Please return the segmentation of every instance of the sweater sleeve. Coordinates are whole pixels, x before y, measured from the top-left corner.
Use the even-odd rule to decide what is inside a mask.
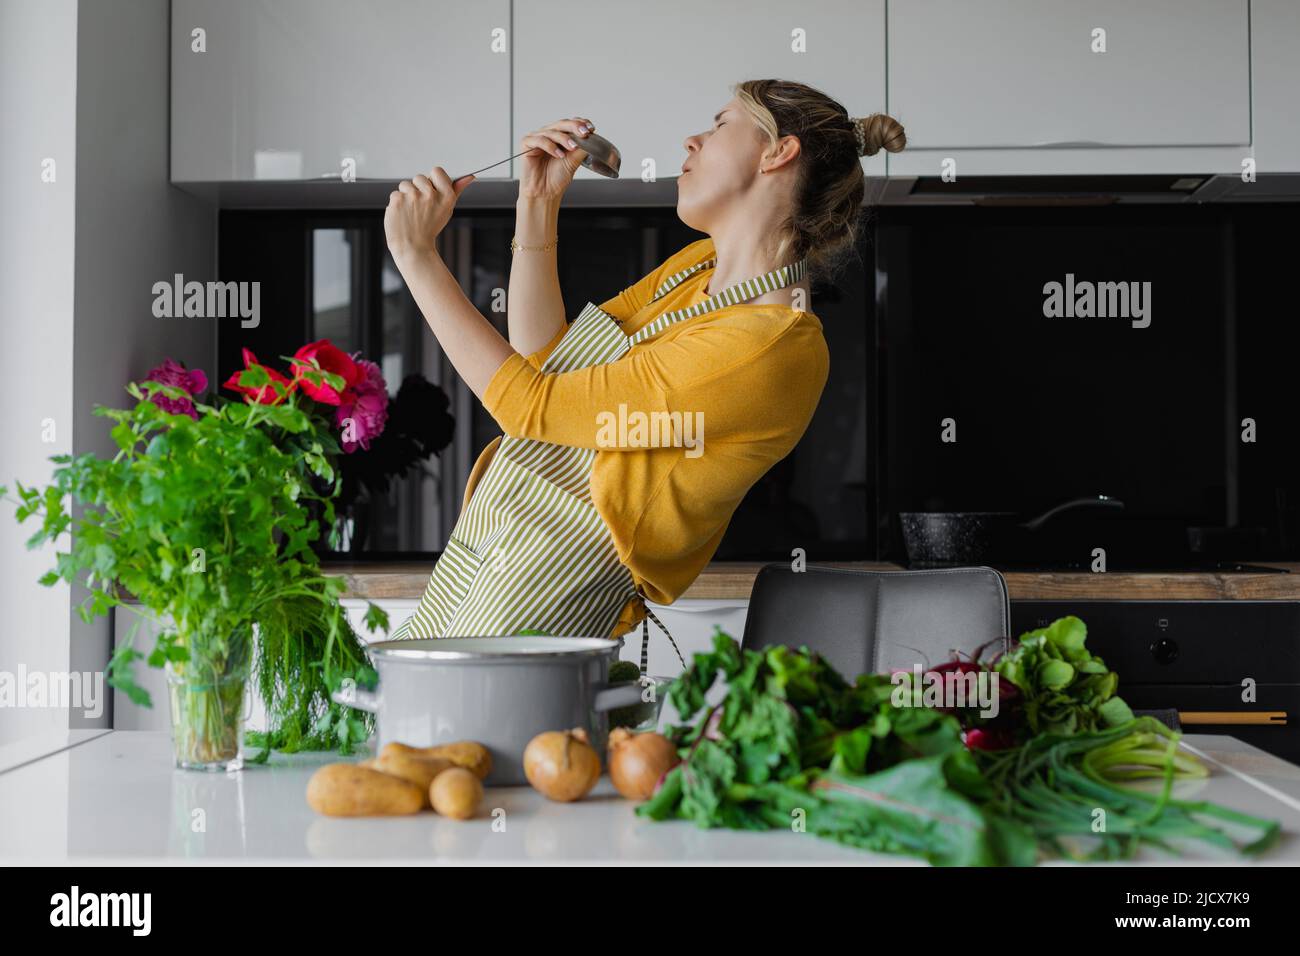
[[[518,353],[510,355],[495,372],[484,394],[484,404],[507,435],[570,446],[608,450],[638,450],[657,443],[649,435],[664,435],[670,415],[691,416],[683,435],[722,441],[776,439],[788,432],[788,423],[812,412],[825,381],[829,358],[819,329],[786,318],[787,326],[773,337],[726,325],[709,325],[663,341],[652,340],[615,362],[567,372],[544,374]],[[643,440],[628,439],[624,424],[638,420],[649,421],[651,430]]]
[[[546,359],[558,345],[568,330],[569,325],[566,321],[549,342],[540,349],[526,357],[526,361],[540,371]]]

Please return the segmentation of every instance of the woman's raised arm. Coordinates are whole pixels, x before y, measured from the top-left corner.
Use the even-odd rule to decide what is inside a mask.
[[[548,249],[522,248],[512,256],[509,273],[507,307],[508,334],[511,345],[521,354],[529,355],[544,347],[566,322],[565,308],[558,279],[557,248],[551,243],[556,239],[560,198],[526,198],[521,195],[516,204],[515,240],[522,247],[539,247],[550,244]]]
[[[565,324],[566,314],[558,279],[556,243],[559,211],[563,196],[585,154],[578,145],[594,128],[586,118],[576,117],[558,121],[524,136],[519,145],[529,151],[520,157],[520,188],[516,206],[515,242],[521,247],[512,257],[508,288],[507,311],[509,342],[522,355],[532,354],[547,345]]]
[[[449,360],[470,389],[481,399],[494,372],[514,353],[514,349],[466,297],[437,252],[436,239],[451,217],[460,194],[475,180],[469,175],[453,182],[442,167],[434,167],[429,174],[402,181],[391,195],[383,218],[388,248],[415,301]]]
[[[519,256],[541,256],[545,259],[512,263],[508,305],[509,341],[505,340],[468,299],[439,256],[435,240],[450,218],[460,194],[475,180],[471,175],[452,182],[442,167],[435,167],[429,174],[402,181],[392,193],[383,219],[389,250],[412,295],[452,365],[481,400],[492,375],[512,353],[532,354],[549,343],[566,322],[560,294],[554,249],[541,253],[521,249]],[[516,237],[520,245],[545,244],[532,240],[535,231],[547,230],[553,239],[561,196],[585,152],[568,144],[588,135],[592,128],[585,120],[570,119],[524,137],[522,145],[533,149],[526,155],[519,202],[520,224],[526,234]]]

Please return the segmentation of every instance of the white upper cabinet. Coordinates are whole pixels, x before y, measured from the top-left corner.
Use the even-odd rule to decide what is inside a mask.
[[[523,134],[561,118],[586,115],[622,152],[620,202],[636,202],[638,184],[678,177],[689,135],[707,130],[736,82],[754,78],[792,79],[820,88],[856,116],[885,111],[905,125],[907,149],[861,160],[868,176],[1186,173],[1236,175],[1253,159],[1261,172],[1300,172],[1300,125],[1293,119],[1300,80],[1300,0],[807,0],[662,0],[644,7],[594,0],[172,0],[172,181],[182,183],[339,179],[353,168],[360,179],[397,180],[441,164],[453,177],[513,155]],[[517,160],[479,174],[503,182],[517,176]],[[665,202],[663,189],[645,191],[646,202]],[[581,168],[578,180],[603,179]]]
[[[660,0],[652,4],[625,7],[605,0],[514,0],[514,153],[523,134],[562,118],[586,116],[622,153],[620,180],[676,178],[687,156],[684,139],[712,128],[714,115],[732,96],[731,85],[747,79],[772,78],[795,80],[816,87],[843,104],[851,117],[885,110],[884,0],[813,0],[795,5],[781,0]],[[885,175],[884,153],[861,161],[868,175]],[[601,179],[600,175],[580,167],[577,179]]]
[[[1300,172],[1300,32],[1300,3],[1295,0],[1252,0],[1251,13],[1253,89],[1252,114],[1254,129],[1253,154],[1261,174]],[[1260,193],[1257,182],[1240,191],[1238,199]]]
[[[172,182],[205,182],[339,178],[353,160],[357,178],[399,179],[441,165],[454,177],[510,155],[510,0],[384,0],[367,4],[353,0],[172,0]],[[482,174],[482,178],[508,178],[509,163]]]
[[[1247,0],[980,0],[908,0],[889,4],[889,110],[908,130],[908,150],[891,160],[890,173],[906,171],[919,158],[924,173],[935,173],[926,150],[964,151],[968,172],[1059,172],[1049,151],[1060,157],[1107,149],[1126,151],[1119,163],[1093,156],[1070,171],[1147,172],[1134,150],[1152,148],[1156,164],[1174,170],[1179,162],[1162,148],[1202,148],[1216,160],[1236,158],[1251,142],[1250,32]],[[1043,151],[1039,159],[1008,159],[1007,150]]]

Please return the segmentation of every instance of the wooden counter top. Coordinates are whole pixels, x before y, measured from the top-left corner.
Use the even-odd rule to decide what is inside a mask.
[[[1158,573],[1141,572],[1004,572],[1011,600],[1219,600],[1300,600],[1300,562],[1245,562],[1289,570],[1289,574],[1258,572],[1237,573],[1217,572]],[[433,564],[429,562],[331,562],[324,565],[326,573],[346,578],[348,598],[419,600],[427,583]],[[763,565],[759,562],[716,562],[708,566],[682,597],[687,599],[748,600],[755,576]],[[881,570],[902,570],[897,564],[872,562],[811,562],[820,566]]]

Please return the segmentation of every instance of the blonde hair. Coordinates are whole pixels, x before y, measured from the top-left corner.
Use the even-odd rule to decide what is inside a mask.
[[[774,147],[783,135],[797,136],[801,149],[792,215],[785,222],[776,252],[781,265],[807,257],[812,274],[831,278],[855,249],[865,192],[865,179],[859,157],[875,155],[881,149],[898,153],[907,142],[902,125],[885,113],[873,113],[863,117],[850,117],[842,104],[816,89],[795,81],[768,79],[744,81],[733,86],[732,91]]]

